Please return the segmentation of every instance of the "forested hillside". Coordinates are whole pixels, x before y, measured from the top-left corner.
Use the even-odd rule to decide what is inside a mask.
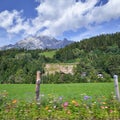
[[[120,33],[116,33],[114,34],[110,34],[97,36],[92,38],[83,40],[79,42],[74,43],[56,52],[56,55],[53,57],[63,62],[68,61],[74,61],[79,58],[79,63],[77,66],[75,75],[76,74],[80,79],[82,75],[83,80],[81,79],[83,81],[94,81],[98,79],[96,78],[98,74],[102,74],[104,76],[109,77],[113,77],[114,74],[116,74],[120,76]],[[105,79],[101,79],[101,81],[106,81]],[[110,80],[108,79],[107,79],[108,81]]]
[[[0,83],[35,83],[36,73],[37,70],[41,70],[39,71],[44,72],[44,66],[46,62],[50,62],[50,58],[46,58],[45,56],[41,55],[42,51],[43,50],[29,50],[29,51],[22,49],[20,50],[16,49],[12,49],[10,50],[0,51]]]
[[[107,82],[111,81],[114,74],[116,74],[120,76],[120,33],[114,33],[116,34],[112,34],[102,35],[83,40],[79,42],[74,43],[63,48],[58,50],[46,50],[28,50],[20,49],[22,50],[15,49],[11,49],[4,51],[0,51],[0,83],[35,83],[36,71],[38,70],[42,71],[43,74],[44,72],[44,68],[46,63],[62,63],[60,62],[66,63],[71,62],[72,64],[74,63],[77,65],[74,69],[74,74],[67,74],[61,73],[63,74],[56,72],[53,76],[53,74],[43,75],[42,78],[44,83],[60,83],[81,82]],[[50,56],[49,52],[53,54]],[[48,56],[45,55],[47,54]]]
[[[114,34],[110,34],[102,35],[90,38],[91,39],[85,39],[79,42],[76,42],[64,48],[59,50],[54,57],[57,59],[59,59],[61,61],[67,61],[71,59],[71,60],[79,57],[85,53],[88,53],[93,52],[97,54],[101,53],[102,52],[106,54],[108,53],[113,54],[119,54],[120,50],[120,33],[116,33]]]

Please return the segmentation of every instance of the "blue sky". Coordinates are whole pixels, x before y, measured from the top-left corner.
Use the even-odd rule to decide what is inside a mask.
[[[67,38],[71,40],[77,41],[94,36],[102,34],[120,32],[120,0],[0,0],[0,46],[11,44],[15,44],[18,41],[25,38],[25,37],[37,35],[44,35],[56,37],[56,38],[61,39]]]

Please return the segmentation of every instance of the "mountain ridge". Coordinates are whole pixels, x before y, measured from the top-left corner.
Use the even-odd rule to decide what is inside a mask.
[[[31,36],[33,37],[28,37],[24,39],[19,41],[13,45],[14,44],[5,45],[7,46],[0,47],[0,50],[5,50],[14,48],[23,49],[21,48],[29,50],[42,49],[57,49],[65,47],[65,46],[70,44],[74,42],[69,40],[68,41],[65,37],[63,40],[59,40],[53,37],[45,36]]]

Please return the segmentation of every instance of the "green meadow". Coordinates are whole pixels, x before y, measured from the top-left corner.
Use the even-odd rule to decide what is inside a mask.
[[[46,57],[53,58],[54,54],[55,56],[56,50],[51,50],[53,51],[47,51],[40,53],[40,55],[44,55]]]
[[[73,83],[71,84],[41,84],[40,89],[40,93],[43,95],[54,94],[56,96],[61,96],[66,99],[72,99],[74,98],[79,99],[79,98],[81,94],[85,94],[93,97],[93,98],[97,96],[104,96],[108,97],[113,91],[114,94],[114,83],[77,83],[73,84]],[[25,100],[34,99],[35,95],[35,84],[1,84],[0,87],[0,91],[6,91],[8,94],[9,98],[14,99],[21,99]]]

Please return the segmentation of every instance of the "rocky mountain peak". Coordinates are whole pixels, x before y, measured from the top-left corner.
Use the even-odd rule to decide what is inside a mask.
[[[31,36],[26,38],[22,40],[20,40],[20,41],[13,45],[9,45],[1,47],[0,50],[4,50],[14,48],[20,48],[18,49],[22,48],[30,50],[39,49],[47,49],[45,48],[50,49],[57,49],[65,47],[65,46],[70,44],[74,42],[66,39],[62,40],[57,40],[56,38],[47,36]]]

